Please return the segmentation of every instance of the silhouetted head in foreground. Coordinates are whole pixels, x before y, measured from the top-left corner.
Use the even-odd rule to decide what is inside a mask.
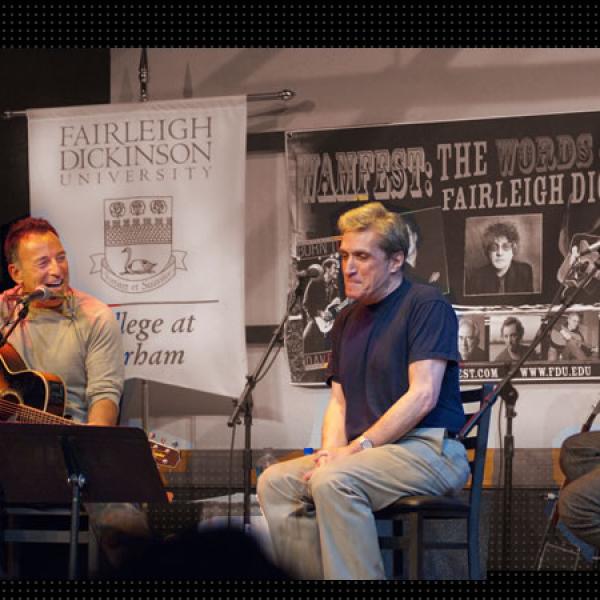
[[[149,542],[143,553],[125,564],[111,575],[115,578],[140,579],[196,579],[200,580],[221,579],[292,579],[289,575],[273,563],[254,538],[238,529],[216,528],[199,531],[195,528],[179,533],[165,540]]]

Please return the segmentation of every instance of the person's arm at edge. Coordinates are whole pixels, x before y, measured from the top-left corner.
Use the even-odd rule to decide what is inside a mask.
[[[322,427],[321,448],[337,448],[346,446],[348,442],[345,430],[346,400],[340,382],[332,381],[332,386],[330,399],[325,413]]]
[[[107,398],[103,398],[94,402],[90,408],[89,411],[87,424],[97,426],[116,426],[119,412],[118,406],[111,400]]]

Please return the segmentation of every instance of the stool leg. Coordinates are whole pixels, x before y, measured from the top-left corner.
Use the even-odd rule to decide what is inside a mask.
[[[535,569],[539,571],[542,570],[543,562],[549,540],[556,527],[557,519],[557,506],[556,504],[557,500],[554,500],[554,504],[552,508],[546,524],[541,544],[536,557]]]
[[[94,577],[98,575],[99,569],[99,550],[98,541],[95,533],[92,527],[88,525],[88,577]]]
[[[420,580],[424,578],[423,567],[423,520],[418,512],[410,513],[409,522],[410,526],[409,537],[409,580]]]
[[[467,550],[468,556],[468,571],[470,580],[481,580],[480,565],[479,542],[479,522],[473,524],[469,523],[467,524],[468,532]]]
[[[406,553],[401,549],[392,549],[392,574],[395,579],[403,579],[406,572],[405,564]],[[402,539],[404,534],[404,524],[402,519],[392,519],[392,537],[396,540]]]
[[[21,569],[20,568],[20,560],[18,544],[14,542],[6,544],[6,568],[7,574],[9,578],[19,578]]]

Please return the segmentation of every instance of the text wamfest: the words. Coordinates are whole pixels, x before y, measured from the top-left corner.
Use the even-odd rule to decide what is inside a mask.
[[[302,203],[354,202],[375,200],[432,199],[438,190],[433,186],[439,183],[439,199],[443,210],[480,210],[494,208],[510,208],[570,203],[595,202],[600,196],[600,173],[590,169],[594,160],[593,138],[590,133],[581,133],[575,136],[566,134],[516,138],[501,138],[494,140],[497,178],[491,179],[489,166],[488,141],[482,140],[438,143],[435,148],[436,156],[429,160],[424,147],[416,147],[313,154],[299,154],[297,162],[298,183],[297,191]]]

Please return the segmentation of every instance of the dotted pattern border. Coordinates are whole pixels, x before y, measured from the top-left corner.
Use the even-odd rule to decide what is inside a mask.
[[[2,28],[2,47],[123,47],[127,46],[200,47],[292,47],[324,45],[328,47],[395,47],[401,43],[405,47],[462,47],[509,46],[580,47],[598,45],[598,7],[583,4],[509,5],[493,4],[476,6],[450,3],[441,6],[397,3],[340,3],[307,7],[297,4],[282,6],[267,4],[172,4],[113,6],[99,4],[77,5],[60,3],[53,6],[5,4],[0,9]]]
[[[138,599],[155,598],[185,600],[198,598],[200,593],[205,600],[230,597],[256,597],[257,593],[264,592],[277,597],[312,598],[325,594],[329,597],[343,597],[338,594],[357,591],[364,600],[396,600],[399,591],[406,600],[427,598],[431,599],[457,597],[460,592],[473,592],[487,596],[500,594],[504,598],[508,592],[522,592],[530,599],[565,598],[572,597],[581,599],[596,597],[597,574],[588,572],[511,572],[491,572],[487,581],[474,582],[464,581],[415,582],[341,581],[196,581],[192,580],[122,581],[95,580],[83,581],[54,580],[28,581],[0,580],[0,589],[6,597],[14,598],[19,597],[78,596],[90,594],[95,598],[109,600],[122,593],[124,597]]]

